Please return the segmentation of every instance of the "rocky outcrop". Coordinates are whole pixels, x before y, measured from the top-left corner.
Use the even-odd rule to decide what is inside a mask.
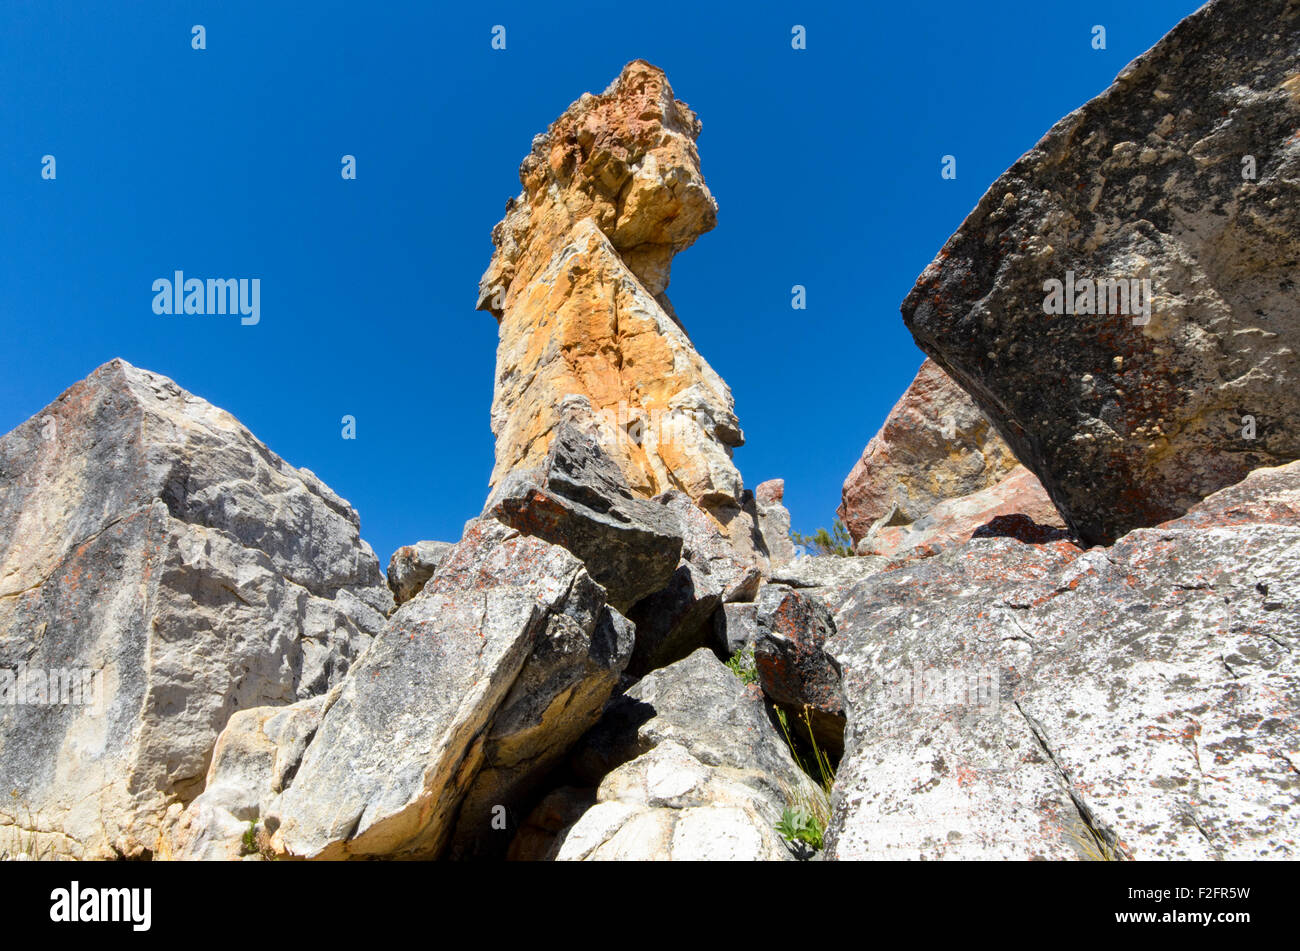
[[[814,801],[823,794],[797,766],[754,687],[746,687],[705,648],[645,677],[624,695],[613,700],[600,722],[583,741],[573,757],[579,775],[599,783],[594,804],[556,836],[546,857],[562,860],[650,860],[661,859],[784,860],[794,857],[774,830],[788,804]],[[530,826],[545,830],[548,815],[581,800],[571,792],[566,800],[544,800]]]
[[[600,428],[602,444],[636,494],[645,498],[676,488],[707,507],[739,504],[743,489],[730,452],[743,441],[729,389],[694,348],[665,297],[672,257],[716,223],[716,205],[702,178],[695,142],[701,124],[686,104],[676,100],[662,71],[639,60],[630,63],[602,95],[583,95],[534,142],[519,171],[524,191],[508,203],[506,218],[492,231],[496,252],[480,284],[479,306],[498,317],[500,336],[491,426],[497,438],[494,486],[513,470],[540,465],[562,420],[566,396],[581,395]]]
[[[159,850],[170,809],[178,810],[202,792],[217,735],[237,711],[309,698],[336,684],[381,627],[392,602],[374,553],[360,538],[357,513],[308,471],[294,468],[270,451],[229,415],[163,378],[115,359],[0,440],[0,688],[0,770],[7,790],[0,808],[0,853],[18,836],[34,842],[41,855],[82,857],[147,856]]]
[[[977,539],[955,551],[874,576],[850,590],[833,606],[838,633],[831,646],[841,665],[848,716],[847,751],[837,777],[827,851],[832,858],[1295,858],[1297,733],[1295,712],[1300,698],[1294,618],[1300,596],[1300,463],[1255,472],[1241,484],[1211,496],[1178,520],[1129,533],[1112,546],[1084,551],[1065,541],[1030,546],[1008,538]]]
[[[915,521],[906,525],[880,527],[859,542],[857,550],[860,555],[876,555],[896,561],[928,556],[959,545],[975,536],[1010,535],[1025,541],[1042,541],[1068,538],[1069,534],[1055,508],[1037,480],[1025,467],[1018,465],[995,484],[969,495],[943,500]]]
[[[850,533],[857,553],[899,560],[927,556],[962,543],[994,517],[1021,514],[1045,530],[1066,528],[1054,505],[1036,478],[1021,465],[989,420],[960,387],[928,358],[844,483],[839,515]]]
[[[498,847],[478,837],[489,834],[493,812],[518,810],[538,780],[597,719],[632,651],[632,626],[605,604],[605,591],[570,552],[487,518],[473,523],[421,593],[398,609],[328,708],[291,784],[279,799],[266,825],[276,827],[270,844],[276,854],[312,858],[388,857],[437,858],[449,847],[462,857]],[[499,830],[501,853],[510,840]]]
[[[1018,461],[988,419],[964,392],[934,361],[925,360],[912,383],[892,409],[878,433],[870,441],[844,483],[839,515],[856,545],[876,529],[915,523],[941,502],[992,487],[1014,469]]]
[[[682,525],[670,508],[636,497],[617,468],[595,438],[569,419],[559,426],[548,451],[537,468],[513,471],[495,488],[484,509],[484,517],[493,518],[521,532],[562,546],[580,558],[596,581],[605,587],[611,605],[623,613],[641,599],[663,590],[672,580],[682,549]]]
[[[1242,479],[1253,469],[1300,458],[1299,311],[1295,285],[1300,249],[1300,8],[1290,0],[1214,0],[1180,23],[1160,43],[1125,68],[1106,92],[1059,122],[998,180],[920,278],[901,309],[916,342],[964,388],[996,423],[1018,458],[1038,476],[1070,526],[1087,544],[1110,543],[1127,531],[1177,517],[1207,495]]]
[[[433,575],[449,551],[454,547],[453,543],[437,541],[420,541],[415,544],[401,547],[391,557],[387,573],[387,583],[393,593],[396,604],[400,605],[415,596]]]

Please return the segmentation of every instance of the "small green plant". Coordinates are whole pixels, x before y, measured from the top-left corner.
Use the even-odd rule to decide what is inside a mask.
[[[241,855],[251,855],[259,852],[257,833],[257,824],[256,820],[250,820],[248,827],[243,833]]]
[[[752,645],[747,645],[738,651],[726,662],[726,666],[746,685],[756,683],[758,679]]]
[[[790,841],[804,843],[814,850],[822,849],[825,825],[815,814],[802,806],[789,806],[784,810],[782,818],[775,828],[780,835]]]
[[[846,557],[854,555],[852,537],[840,519],[836,518],[829,533],[825,528],[820,528],[812,535],[803,535],[797,532],[791,532],[791,537],[794,542],[810,550],[813,554]]]
[[[811,760],[801,752],[790,731],[787,713],[782,708],[775,707],[776,716],[795,763],[817,783],[819,788],[812,792],[804,790],[794,795],[785,809],[775,831],[789,841],[802,843],[815,850],[821,850],[824,834],[830,820],[830,798],[835,778],[835,769],[828,756],[819,746],[813,733],[809,711],[806,705],[799,719],[806,729],[812,752]]]

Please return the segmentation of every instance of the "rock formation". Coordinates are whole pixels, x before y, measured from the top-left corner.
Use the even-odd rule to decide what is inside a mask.
[[[962,548],[869,578],[843,595],[833,607],[838,633],[831,648],[841,664],[848,716],[847,751],[837,777],[827,851],[830,858],[1076,858],[1197,859],[1294,857],[1300,675],[1294,617],[1300,602],[1300,463],[1255,472],[1240,484],[1213,495],[1176,521],[1129,533],[1113,546],[1084,552],[1065,541],[1032,546],[1007,538],[976,539]]]
[[[455,546],[451,543],[436,541],[420,541],[415,544],[401,547],[391,557],[387,573],[387,581],[398,606],[416,595],[433,575],[449,551]]]
[[[1020,514],[1043,527],[1065,529],[1055,507],[1032,473],[1024,469],[988,419],[965,392],[931,360],[927,359],[845,481],[838,514],[848,529],[858,554],[900,558],[931,554],[965,541],[996,516]]]
[[[239,710],[306,699],[337,684],[380,628],[392,603],[373,551],[360,539],[357,513],[309,472],[288,466],[230,416],[164,378],[115,359],[67,391],[37,416],[0,439],[0,665],[8,698],[0,706],[0,770],[7,790],[0,807],[0,853],[24,836],[41,855],[89,858],[150,855],[158,849],[168,814],[201,793],[218,733]]]
[[[1300,261],[1300,9],[1292,0],[1217,1],[1198,10],[1127,67],[1106,92],[1065,118],[996,182],[922,275],[903,305],[903,315],[918,344],[958,382],[994,421],[1018,458],[1037,475],[1073,530],[1088,544],[1111,542],[1127,531],[1177,517],[1213,491],[1242,480],[1252,469],[1300,458],[1299,313],[1295,283]]]
[[[645,498],[675,488],[707,507],[738,507],[744,490],[730,451],[744,442],[728,387],[695,350],[665,296],[672,257],[716,224],[716,205],[703,181],[695,141],[702,125],[685,103],[676,100],[662,71],[640,60],[630,63],[602,95],[583,95],[534,142],[519,171],[523,189],[492,233],[496,252],[480,284],[479,306],[498,317],[500,337],[491,425],[497,437],[494,486],[514,469],[536,467],[544,457],[564,414],[566,396],[584,397],[587,411],[600,423],[603,444],[636,494]]]
[[[794,856],[773,830],[787,804],[800,799],[814,802],[824,794],[795,763],[754,688],[746,688],[705,648],[648,675],[612,704],[575,754],[580,775],[599,784],[593,803],[555,837],[544,857],[562,860],[656,860],[663,859],[788,860]],[[544,815],[533,820],[533,828],[545,828]],[[545,812],[557,808],[553,800],[539,807]],[[570,802],[583,800],[571,791]]]

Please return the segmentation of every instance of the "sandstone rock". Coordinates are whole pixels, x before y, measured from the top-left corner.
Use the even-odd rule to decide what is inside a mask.
[[[318,728],[324,713],[337,697],[338,687],[329,693],[283,707],[258,707],[234,714],[216,742],[204,792],[191,803],[172,832],[173,844],[168,857],[177,860],[240,860],[250,853],[249,845],[265,839],[266,831],[255,828],[259,821],[274,810],[277,799],[295,775],[306,748]]]
[[[483,513],[523,533],[563,546],[582,560],[593,578],[607,589],[610,605],[624,612],[642,598],[664,589],[673,577],[682,549],[682,527],[668,508],[634,496],[620,472],[593,437],[568,420],[558,428],[556,436],[538,469],[512,471],[494,490]]]
[[[1300,240],[1300,102],[1295,77],[1300,68],[1300,7],[1289,0],[1214,0],[1181,22],[1160,43],[1125,68],[1106,92],[1061,120],[996,182],[918,281],[901,309],[917,343],[965,388],[997,425],[1018,458],[1037,475],[1073,530],[1088,544],[1109,543],[1129,530],[1177,517],[1208,494],[1239,481],[1252,469],[1300,458],[1299,310],[1295,287]],[[1149,312],[1120,313],[1119,291],[1109,287],[1098,296],[1105,313],[1046,313],[1048,295],[1069,281],[1087,305],[1084,281],[1149,281]],[[1247,415],[1253,419],[1255,439],[1244,438]],[[1253,179],[1245,176],[1247,156],[1257,165]]]
[[[768,581],[773,584],[804,590],[824,599],[832,597],[837,589],[857,583],[889,567],[890,563],[887,559],[877,556],[844,557],[829,555],[811,555],[801,554],[787,564],[772,569]]]
[[[628,676],[637,677],[681,659],[706,643],[712,635],[714,614],[723,603],[721,588],[709,574],[685,561],[678,568],[666,588],[638,602],[627,615],[636,627],[635,648],[627,667]]]
[[[1065,539],[1070,536],[1055,507],[1036,478],[1025,467],[1017,465],[1002,479],[989,487],[965,496],[943,500],[915,521],[907,525],[880,528],[862,539],[857,548],[859,554],[887,557],[895,561],[928,556],[963,543],[974,536],[986,537],[995,534],[1010,535],[1026,542]]]
[[[849,720],[846,755],[838,772],[827,852],[836,858],[1051,858],[1127,856],[1139,859],[1212,858],[1295,858],[1298,677],[1295,620],[1300,602],[1300,462],[1254,473],[1241,484],[1211,496],[1181,519],[1127,534],[1113,546],[1084,552],[1064,541],[1031,546],[1006,538],[974,539],[961,549],[875,576],[852,588],[833,606],[838,633],[831,644],[842,667]]]
[[[766,585],[761,592],[756,613],[758,634],[753,651],[759,685],[768,697],[787,711],[791,730],[807,736],[809,731],[820,749],[837,758],[842,753],[845,712],[838,664],[824,648],[828,639],[835,635],[835,625],[829,610],[816,596],[779,585]]]
[[[584,95],[538,138],[519,169],[523,190],[492,233],[496,251],[480,285],[479,307],[497,316],[500,334],[491,427],[497,438],[494,486],[512,471],[540,465],[563,418],[560,408],[568,395],[584,396],[600,426],[602,444],[638,496],[649,497],[676,487],[706,507],[738,503],[743,487],[730,454],[743,440],[728,387],[695,350],[665,297],[671,258],[716,224],[716,206],[702,179],[695,143],[701,124],[685,103],[676,100],[662,71],[640,60],[630,63],[603,95]]]
[[[433,575],[448,552],[454,547],[453,543],[437,541],[420,541],[413,545],[400,547],[391,557],[387,573],[387,581],[398,606],[416,595]]]
[[[346,681],[304,755],[296,777],[278,802],[272,846],[279,852],[300,857],[438,857],[450,842],[459,854],[476,854],[483,812],[495,805],[514,811],[537,780],[597,718],[632,650],[632,631],[628,623],[605,607],[605,594],[573,554],[487,518],[471,524],[422,593],[401,607]]]
[[[558,837],[551,855],[559,859],[707,859],[786,860],[792,856],[773,829],[788,803],[814,800],[823,794],[794,762],[755,688],[745,686],[705,648],[648,675],[623,695],[612,700],[604,716],[575,752],[574,765],[580,776],[600,781],[596,804]]]
[[[159,376],[115,360],[96,370],[35,417],[0,439],[0,665],[12,689],[20,672],[29,703],[0,703],[0,771],[7,787],[0,808],[0,840],[34,835],[45,854],[86,858],[150,855],[162,846],[167,819],[202,791],[215,740],[233,713],[252,707],[288,704],[323,692],[339,681],[382,624],[392,602],[373,552],[360,538],[357,514],[313,475],[281,460],[229,415]],[[48,677],[84,673],[91,704],[48,703]]]

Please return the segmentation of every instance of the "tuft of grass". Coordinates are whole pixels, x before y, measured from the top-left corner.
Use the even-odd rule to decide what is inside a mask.
[[[811,764],[800,751],[791,734],[787,714],[781,707],[774,707],[783,735],[798,767],[818,783],[818,793],[802,791],[794,795],[784,810],[781,821],[775,827],[778,834],[790,841],[802,843],[817,851],[823,847],[824,835],[830,819],[830,798],[835,778],[835,770],[828,756],[818,745],[812,730],[808,708],[806,704],[800,719],[805,726],[812,750]]]
[[[241,855],[251,855],[259,852],[257,833],[257,820],[250,820],[247,829],[243,832],[241,847]]]
[[[1082,859],[1086,861],[1122,861],[1124,857],[1116,842],[1111,842],[1091,827],[1085,825],[1082,831],[1071,829],[1067,834],[1074,844]]]
[[[746,685],[756,683],[758,678],[752,645],[747,645],[737,652],[726,662],[726,666]]]

